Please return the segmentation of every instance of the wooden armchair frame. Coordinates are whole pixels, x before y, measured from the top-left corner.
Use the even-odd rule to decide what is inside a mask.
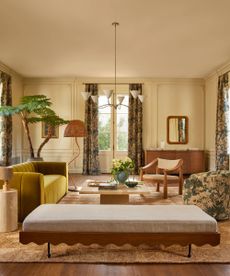
[[[182,195],[183,179],[183,169],[182,171],[183,160],[181,159],[180,158],[178,164],[174,167],[169,169],[165,168],[159,168],[158,165],[158,159],[160,158],[157,158],[145,166],[140,168],[140,179],[143,180],[144,180],[144,172],[148,169],[156,165],[156,175],[159,174],[165,175],[164,176],[164,177],[161,181],[159,178],[155,178],[154,180],[154,174],[152,177],[152,182],[157,184],[156,192],[157,191],[159,192],[161,182],[162,184],[163,182],[163,194],[165,199],[167,198],[168,194],[168,183],[179,183],[179,194]],[[172,173],[176,173],[177,172],[179,174],[178,179],[169,179],[168,176],[169,175]],[[166,160],[168,159],[163,159]]]

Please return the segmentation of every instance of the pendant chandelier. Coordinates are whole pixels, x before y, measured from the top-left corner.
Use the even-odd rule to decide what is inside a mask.
[[[115,64],[114,73],[115,71],[114,80],[114,90],[103,90],[103,92],[107,99],[107,104],[105,104],[97,107],[100,108],[105,108],[109,106],[114,108],[116,109],[119,107],[123,106],[128,107],[127,105],[123,104],[123,103],[125,96],[117,96],[117,70],[117,48],[116,50],[117,44],[117,38],[116,36],[117,26],[119,26],[119,24],[118,22],[114,22],[113,21],[112,26],[114,26],[115,40],[115,49],[114,58]],[[85,92],[81,92],[82,95],[85,101],[87,101],[90,97],[94,103],[97,104],[98,104],[98,96],[96,95],[91,95],[91,92],[83,91]],[[143,104],[144,96],[142,95],[140,95],[140,91],[138,90],[131,90],[130,92],[133,98],[142,102]],[[112,103],[111,98],[113,96],[114,101]]]

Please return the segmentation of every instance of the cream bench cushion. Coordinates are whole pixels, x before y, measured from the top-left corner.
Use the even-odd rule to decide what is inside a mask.
[[[218,232],[217,223],[215,219],[208,215],[197,206],[187,205],[87,205],[65,204],[46,204],[38,207],[27,216],[23,223],[23,231],[28,232],[89,232],[136,233],[185,233]]]

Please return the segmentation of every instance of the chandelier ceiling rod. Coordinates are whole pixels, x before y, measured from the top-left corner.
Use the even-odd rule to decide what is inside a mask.
[[[117,84],[118,86],[117,79],[117,31],[116,29],[119,24],[118,22],[113,22],[112,25],[113,26],[115,31],[114,34],[115,43],[114,52],[114,91],[112,90],[104,90],[104,93],[107,99],[108,103],[97,107],[100,108],[105,108],[109,106],[114,108],[116,109],[122,106],[129,107],[121,102],[123,102],[126,96],[117,96]],[[94,103],[98,105],[98,95],[90,95],[93,93],[86,91],[82,92],[81,93],[86,102],[90,97]],[[142,102],[143,102],[144,96],[140,94],[140,90],[131,90],[130,92],[133,98]],[[128,83],[119,83],[119,85],[124,84],[130,84]],[[110,100],[110,98],[113,94],[113,100]],[[112,84],[110,83],[99,83],[102,84]]]
[[[114,85],[115,91],[114,96],[115,94],[115,102],[117,97],[116,84],[116,68],[117,64],[116,63],[117,56],[116,49],[117,51],[116,46],[117,42],[116,41],[116,29],[118,25],[119,27],[119,23],[117,22],[113,22],[112,25],[114,26],[115,30],[115,53],[114,57],[115,71]]]

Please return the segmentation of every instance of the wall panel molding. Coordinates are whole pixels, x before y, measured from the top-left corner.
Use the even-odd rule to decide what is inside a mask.
[[[164,85],[168,86],[169,91],[174,94],[181,86],[192,92],[187,92],[189,99],[185,98],[188,96],[183,96],[182,101],[184,103],[193,98],[193,94],[197,87],[204,87],[204,81],[201,79],[188,79],[180,78],[176,79],[168,78],[118,78],[117,82],[133,83],[143,83],[143,93],[145,97],[143,117],[143,143],[145,148],[156,147],[160,144],[160,134],[161,128],[166,128],[166,120],[162,121],[159,117],[159,112],[162,108],[166,108],[164,103],[163,106],[159,106],[159,97],[161,97],[162,89]],[[47,87],[47,95],[52,94],[52,97],[55,93],[55,105],[60,106],[60,98],[63,103],[59,110],[65,114],[69,114],[68,119],[77,119],[84,120],[85,105],[84,100],[81,95],[81,91],[84,91],[84,87],[83,83],[88,82],[94,83],[105,82],[114,82],[114,78],[80,78],[75,77],[71,78],[24,78],[24,93],[28,93],[28,87],[36,87],[36,93],[41,94]],[[42,156],[48,159],[59,158],[64,161],[69,161],[76,150],[74,139],[61,137],[57,145],[53,142],[49,142],[42,152]],[[82,172],[83,144],[83,139],[79,139],[81,154],[74,164],[70,168],[70,172]],[[27,143],[24,138],[23,149],[23,155],[26,155]],[[204,110],[200,110],[203,119]],[[56,86],[58,91],[54,92],[55,86]],[[70,88],[62,88],[66,85]],[[180,110],[181,106],[177,106],[178,110]],[[205,144],[201,140],[200,145]],[[100,158],[104,158],[104,156],[100,154]],[[189,145],[192,147],[196,147],[196,145]],[[109,163],[112,162],[108,160],[105,162]],[[167,103],[167,97],[164,102]],[[38,133],[38,130],[32,130],[34,131]],[[171,104],[175,105],[176,101]],[[107,163],[107,168],[110,167]],[[201,136],[199,139],[203,139]],[[105,171],[102,167],[102,171]]]

